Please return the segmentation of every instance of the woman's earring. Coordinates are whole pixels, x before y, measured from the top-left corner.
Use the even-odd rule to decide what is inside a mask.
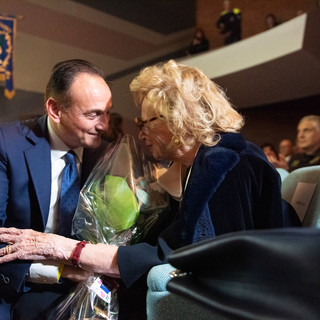
[[[180,139],[176,137],[173,137],[173,142],[175,146],[179,146],[181,143]]]

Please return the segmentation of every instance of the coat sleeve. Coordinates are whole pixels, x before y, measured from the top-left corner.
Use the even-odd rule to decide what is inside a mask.
[[[128,287],[132,286],[139,279],[152,268],[153,265],[161,264],[161,262],[157,256],[157,249],[155,246],[151,246],[145,243],[141,243],[131,246],[120,246],[118,250],[117,257],[120,273],[121,278],[124,284]]]
[[[164,239],[161,236],[158,241],[157,245],[151,245],[147,243],[142,243],[130,246],[123,246],[119,247],[117,256],[121,279],[126,286],[129,287],[131,286],[148,272],[153,266],[166,263],[167,261],[167,256],[172,250]]]

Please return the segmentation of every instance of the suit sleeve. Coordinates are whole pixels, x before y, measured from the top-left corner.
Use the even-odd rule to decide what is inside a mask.
[[[6,210],[8,198],[8,189],[9,183],[7,173],[7,157],[6,157],[4,141],[2,132],[0,129],[0,226],[3,227],[6,219]]]
[[[25,261],[21,261],[17,260],[12,262],[3,264],[0,265],[0,298],[6,298],[11,297],[19,293],[24,287],[25,276],[28,271],[31,262]],[[4,140],[2,131],[0,128],[0,225],[4,227],[7,217],[7,207],[8,199],[9,181],[7,171],[7,159]],[[0,247],[4,247],[6,244],[0,242]]]

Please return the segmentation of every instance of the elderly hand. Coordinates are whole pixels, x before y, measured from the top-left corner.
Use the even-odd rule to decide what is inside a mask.
[[[0,228],[0,242],[9,244],[7,246],[0,249],[0,264],[18,259],[23,260],[63,260],[63,262],[69,259],[71,253],[77,242],[76,240],[70,239],[54,234],[38,232],[30,229],[4,228]]]
[[[66,265],[72,265],[71,259],[72,253],[75,248],[78,241],[54,234],[38,232],[30,229],[4,228],[0,228],[0,243],[7,243],[8,245],[0,249],[0,263],[8,262],[19,259],[22,260],[54,260],[62,262]],[[88,271],[103,274],[114,277],[119,277],[120,275],[117,259],[117,246],[99,243],[100,244],[87,244],[85,248],[81,251],[80,264],[81,268]],[[82,276],[75,271],[73,275],[69,274],[70,277],[74,277]],[[68,270],[72,272],[72,270],[67,268],[65,274]]]

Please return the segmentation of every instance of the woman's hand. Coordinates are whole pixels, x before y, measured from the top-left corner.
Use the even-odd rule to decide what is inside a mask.
[[[0,228],[0,243],[7,243],[8,245],[0,249],[0,263],[9,262],[15,260],[53,260],[62,262],[66,266],[72,264],[71,259],[72,253],[75,248],[78,241],[54,234],[38,232],[30,229],[4,228]],[[120,275],[117,259],[117,246],[99,243],[100,244],[87,244],[81,253],[80,262],[81,269],[96,273],[100,273],[114,277],[119,277]],[[73,271],[67,268],[66,275],[70,277],[74,276],[76,277],[81,276],[75,270],[74,275],[68,274],[68,270]]]
[[[68,260],[77,242],[76,240],[70,239],[54,234],[38,232],[30,229],[4,228],[0,228],[0,242],[9,244],[7,246],[0,249],[0,264],[18,259],[23,260],[61,260],[64,262]]]

